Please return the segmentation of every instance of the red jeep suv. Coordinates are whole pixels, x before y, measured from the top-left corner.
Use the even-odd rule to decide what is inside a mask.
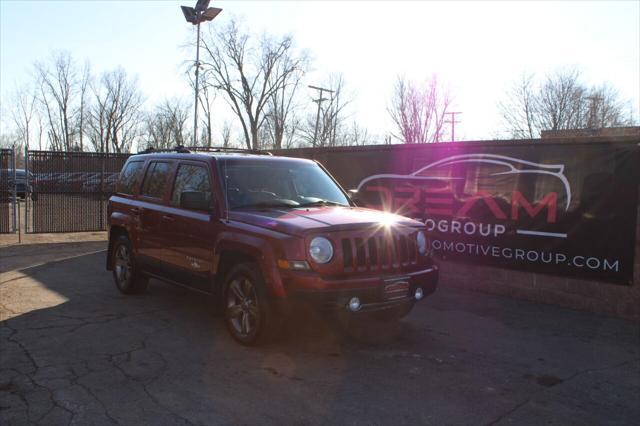
[[[432,261],[423,224],[401,216],[357,207],[345,192],[319,163],[304,159],[277,157],[261,151],[214,149],[203,152],[180,147],[172,151],[139,153],[130,157],[121,172],[115,194],[110,198],[108,207],[109,239],[107,269],[112,271],[117,288],[125,294],[142,293],[151,277],[216,296],[221,303],[227,328],[234,339],[243,344],[253,344],[266,339],[284,318],[300,309],[337,310],[354,316],[369,312],[372,320],[394,320],[406,315],[417,301],[434,292],[437,286],[438,270]]]

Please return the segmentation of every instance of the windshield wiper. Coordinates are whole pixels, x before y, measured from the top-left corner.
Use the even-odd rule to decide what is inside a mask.
[[[349,207],[349,206],[344,204],[328,200],[317,200],[319,201],[315,201],[301,204],[300,205],[295,207],[305,207],[324,206],[334,206]]]

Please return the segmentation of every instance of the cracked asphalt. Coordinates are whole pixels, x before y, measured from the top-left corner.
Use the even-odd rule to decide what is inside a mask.
[[[443,287],[397,325],[383,327],[360,323],[348,327],[311,316],[292,320],[283,339],[266,347],[244,348],[231,340],[209,299],[153,280],[146,294],[134,297],[119,295],[104,265],[104,251],[3,272],[0,276],[0,419],[1,425],[201,425],[543,425],[637,425],[640,418],[640,324],[571,310]]]

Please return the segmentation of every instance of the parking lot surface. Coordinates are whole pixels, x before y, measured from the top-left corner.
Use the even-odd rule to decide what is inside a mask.
[[[445,288],[421,304],[406,318],[394,326],[374,326],[362,322],[346,326],[311,316],[291,320],[284,338],[266,347],[244,348],[231,340],[209,299],[153,280],[145,295],[132,297],[119,294],[104,266],[105,252],[82,254],[80,242],[63,261],[44,256],[45,263],[30,267],[13,259],[16,268],[0,275],[0,425],[40,424],[45,425],[182,425],[331,425],[448,425],[637,424],[640,416],[640,336],[638,324],[534,303]],[[96,243],[87,243],[85,253],[97,250]]]

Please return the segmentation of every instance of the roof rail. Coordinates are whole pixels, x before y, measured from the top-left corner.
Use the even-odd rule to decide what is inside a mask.
[[[214,146],[212,147],[187,147],[187,149],[196,152],[220,152],[243,153],[247,153],[259,155],[265,155],[272,156],[273,154],[269,151],[250,149],[230,147],[224,147]]]
[[[139,151],[138,154],[158,153],[165,152],[187,153],[200,152],[221,152],[244,153],[248,153],[258,155],[265,155],[272,156],[273,154],[267,151],[249,149],[226,147],[187,147],[180,145],[173,148],[148,148],[142,151]]]
[[[191,151],[187,148],[181,145],[171,148],[148,148],[142,151],[139,151],[138,154],[158,153],[163,152],[169,152],[186,153],[190,153]]]

